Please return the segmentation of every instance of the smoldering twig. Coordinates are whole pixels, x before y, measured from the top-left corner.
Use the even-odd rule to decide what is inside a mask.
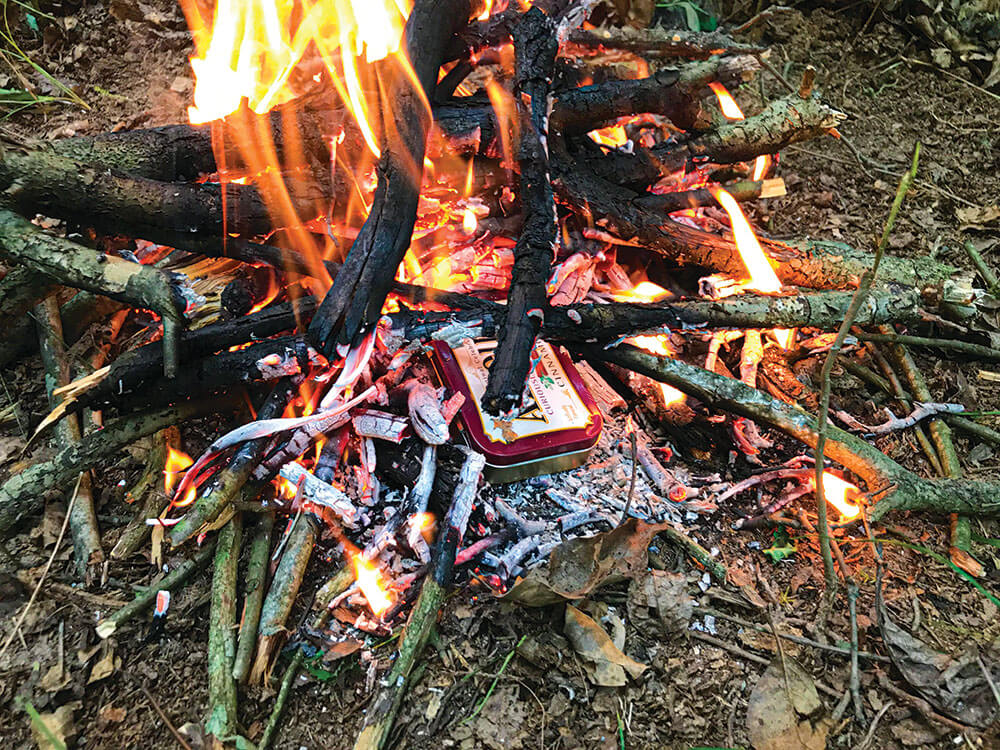
[[[887,407],[883,410],[888,417],[887,421],[878,425],[865,425],[845,411],[832,411],[832,414],[851,429],[872,435],[884,435],[896,431],[908,428],[927,418],[942,414],[957,414],[965,411],[964,405],[953,403],[925,402],[915,402],[913,411],[907,417],[895,417]]]

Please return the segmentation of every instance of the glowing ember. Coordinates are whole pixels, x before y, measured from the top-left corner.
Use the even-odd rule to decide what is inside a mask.
[[[170,496],[181,474],[189,467],[193,464],[193,459],[187,454],[181,451],[168,446],[168,453],[163,471],[164,477],[164,489],[166,494]]]
[[[826,501],[840,512],[842,520],[850,520],[860,515],[861,508],[849,498],[860,496],[861,492],[859,488],[830,472],[824,470],[823,477],[823,488]]]
[[[775,272],[763,251],[758,240],[737,201],[723,188],[714,189],[713,195],[730,217],[734,238],[742,260],[750,275],[749,288],[765,293],[775,293],[781,291],[781,284]],[[774,333],[782,347],[787,348],[791,342],[791,331],[786,329],[775,329]]]
[[[352,560],[358,585],[375,615],[379,616],[389,609],[393,602],[382,581],[382,577],[378,568],[359,554],[354,554]]]

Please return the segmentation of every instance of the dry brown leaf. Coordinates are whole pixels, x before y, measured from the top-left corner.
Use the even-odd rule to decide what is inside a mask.
[[[38,716],[51,733],[64,747],[68,746],[69,742],[77,733],[74,722],[74,711],[80,704],[76,702],[61,706],[52,713],[42,713]],[[31,728],[32,734],[39,750],[55,750],[59,746],[52,743],[42,728],[38,726],[36,721],[31,721]]]
[[[98,714],[99,720],[109,723],[120,723],[126,718],[126,710],[121,707],[117,707],[112,704],[107,704],[101,708]]]
[[[572,605],[567,604],[564,623],[564,631],[577,653],[582,657],[590,679],[595,685],[612,687],[625,685],[627,681],[626,674],[634,678],[640,676],[647,667],[624,654],[615,645],[603,628],[590,617]]]
[[[655,637],[663,637],[687,631],[693,610],[693,601],[687,592],[685,577],[681,574],[657,570],[647,570],[635,577],[629,586],[627,607],[630,620],[644,634]]]
[[[520,580],[501,598],[528,606],[545,606],[568,600],[582,599],[600,586],[631,578],[647,568],[647,549],[652,539],[666,525],[651,525],[635,519],[630,519],[616,529],[590,537],[573,539],[559,545],[551,554],[548,566],[532,570],[527,576]]]
[[[939,711],[969,726],[988,727],[997,716],[997,704],[980,662],[977,647],[973,644],[957,657],[936,651],[896,625],[883,607],[879,614],[882,637],[893,663],[910,685]],[[1000,683],[999,655],[996,642],[981,658],[995,685]]]
[[[70,681],[70,676],[63,664],[54,664],[48,669],[39,682],[39,687],[46,692],[57,692],[67,686]]]
[[[1000,204],[993,204],[993,205],[974,207],[976,206],[965,207],[956,209],[956,215],[961,223],[960,229],[964,230],[970,228],[983,229],[990,225],[997,223],[1000,218]]]
[[[814,682],[798,663],[789,657],[779,657],[772,661],[759,680],[751,693],[747,715],[747,727],[752,746],[758,750],[825,750],[830,724],[818,696]]]
[[[121,659],[115,656],[113,641],[105,641],[102,645],[102,653],[101,657],[92,667],[90,676],[87,682],[89,684],[105,679],[115,672],[115,670],[121,666]]]

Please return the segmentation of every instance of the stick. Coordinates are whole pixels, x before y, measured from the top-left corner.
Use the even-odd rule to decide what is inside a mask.
[[[70,517],[70,530],[73,540],[76,571],[89,582],[93,579],[94,566],[99,566],[104,559],[94,506],[91,475],[84,471],[77,480],[76,499]],[[63,339],[62,325],[58,301],[54,296],[50,296],[34,308],[42,362],[45,370],[45,383],[50,406],[56,405],[53,390],[68,383],[71,377],[70,366]],[[74,418],[60,423],[54,437],[57,445],[70,445],[79,443],[81,436],[80,422]]]
[[[607,28],[593,31],[578,29],[569,33],[569,43],[596,50],[609,49],[621,49],[649,56],[697,59],[725,53],[732,54],[752,54],[763,52],[764,48],[737,42],[721,32],[691,32],[658,27],[644,29],[622,28]]]
[[[158,703],[145,685],[140,683],[140,687],[154,710],[174,737],[184,750],[193,750],[189,744],[179,732],[163,711]]]
[[[984,574],[983,566],[971,555],[971,533],[968,516],[952,514],[950,521],[950,558],[953,563],[971,575],[978,577]],[[941,476],[958,479],[962,476],[962,467],[955,450],[950,427],[940,419],[932,419],[929,428],[932,439],[937,450],[942,471]],[[902,345],[896,344],[890,348],[898,365],[905,375],[914,394],[918,397],[931,395],[925,379],[910,355]],[[882,331],[890,330],[887,326]]]
[[[973,242],[971,240],[964,243],[964,247],[971,260],[982,278],[991,294],[995,296],[1000,292],[1000,281],[997,276],[987,264]]]
[[[865,382],[891,395],[896,395],[903,399],[909,399],[910,395],[905,389],[900,392],[894,392],[893,387],[889,382],[865,366],[848,357],[842,357],[837,360],[849,372]],[[1000,445],[1000,432],[960,415],[945,414],[941,417],[953,427],[961,431],[996,445]],[[939,475],[943,475],[935,454],[932,464]],[[931,454],[935,453],[931,447]]]
[[[656,194],[650,193],[636,198],[635,203],[645,209],[663,214],[699,207],[718,205],[712,189],[700,188],[690,190]],[[777,193],[767,194],[769,187],[767,183],[781,182],[779,179],[768,181],[741,181],[725,185],[725,189],[738,201],[747,202],[758,198],[784,194],[783,188]]]
[[[365,724],[354,746],[355,750],[381,750],[385,747],[409,683],[413,669],[432,633],[452,579],[455,555],[462,538],[485,461],[483,455],[469,452],[463,466],[452,502],[436,542],[430,575],[425,576],[421,590],[401,638],[398,657],[366,715]]]
[[[257,750],[268,750],[274,738],[293,682],[304,659],[304,651],[299,647],[283,675],[279,691],[276,697],[274,705],[257,746]]]
[[[384,96],[393,105],[386,117],[387,132],[382,139],[382,154],[378,166],[378,183],[370,212],[310,327],[309,337],[330,357],[337,343],[351,343],[361,330],[372,327],[378,320],[394,274],[409,245],[415,220],[422,176],[427,133],[431,117],[428,108],[450,37],[468,22],[477,3],[472,0],[417,0],[406,22],[404,33],[404,49],[411,68],[409,76],[398,72],[388,84]]]
[[[215,736],[218,741],[225,742],[237,733],[237,684],[232,672],[236,651],[236,625],[237,599],[236,586],[242,535],[242,523],[240,514],[236,514],[219,532],[215,552],[215,568],[212,585],[208,651],[209,692],[208,713],[205,726],[207,732]]]
[[[856,315],[878,275],[879,267],[892,230],[904,198],[917,171],[920,149],[919,141],[915,148],[910,170],[900,180],[871,268],[863,274],[847,314],[839,328],[834,342],[827,354],[821,372],[821,389],[816,447],[815,476],[814,482],[817,504],[819,542],[823,560],[827,587],[831,593],[836,590],[837,580],[830,549],[830,538],[823,478],[824,470],[824,451],[827,439],[827,431],[829,420],[829,405],[831,393],[831,376],[834,365]]]
[[[141,413],[117,420],[99,431],[84,436],[79,443],[66,447],[49,461],[39,462],[11,477],[0,488],[0,537],[6,535],[20,520],[40,507],[49,492],[64,491],[73,484],[80,473],[90,470],[134,441],[174,424],[203,414],[221,411],[233,407],[237,402],[236,398],[228,396],[207,401],[193,401],[157,410]]]
[[[98,622],[96,630],[99,637],[107,638],[114,634],[121,625],[155,605],[157,592],[161,590],[172,591],[183,585],[194,574],[208,565],[214,554],[215,544],[214,539],[198,550],[195,556],[184,561],[159,581],[148,587],[130,603]]]
[[[245,598],[239,633],[237,649],[232,670],[233,676],[237,683],[245,683],[249,673],[251,661],[255,647],[262,606],[267,587],[267,580],[271,538],[274,522],[274,512],[265,512],[259,516],[251,544],[245,579],[244,594]]]
[[[49,279],[26,268],[13,268],[0,281],[0,327],[6,339],[12,327],[25,317],[36,305],[58,290],[58,286]]]
[[[491,414],[505,414],[520,405],[531,365],[531,355],[535,340],[544,320],[544,309],[547,305],[545,287],[553,260],[557,237],[556,213],[549,175],[547,146],[548,134],[548,99],[558,46],[554,22],[540,10],[532,8],[513,27],[516,66],[515,95],[521,134],[519,147],[520,195],[525,214],[525,222],[514,250],[514,263],[507,301],[508,314],[501,329],[482,402],[484,409]]]
[[[187,305],[186,294],[191,292],[184,284],[185,277],[110,256],[98,254],[87,248],[43,232],[25,219],[8,210],[0,209],[0,256],[68,286],[101,294],[135,307],[154,310],[164,318],[180,325]],[[166,361],[165,372],[177,363]]]
[[[991,347],[953,339],[939,339],[899,334],[894,331],[889,332],[877,333],[860,332],[857,337],[865,341],[912,346],[921,346],[955,351],[967,354],[973,357],[989,361],[1000,361],[1000,350]]]
[[[289,534],[284,552],[272,579],[271,585],[263,604],[258,631],[258,641],[255,659],[250,671],[249,679],[252,684],[263,684],[270,676],[279,647],[284,641],[288,632],[285,624],[305,574],[320,528],[320,522],[310,513],[301,513]]]
[[[269,438],[260,438],[241,445],[225,467],[211,480],[211,484],[205,489],[176,525],[169,530],[168,537],[170,544],[176,547],[201,531],[205,525],[215,520],[235,498],[261,460],[269,442]],[[280,417],[289,401],[297,390],[298,380],[286,377],[273,388],[258,413],[258,419],[270,419]]]

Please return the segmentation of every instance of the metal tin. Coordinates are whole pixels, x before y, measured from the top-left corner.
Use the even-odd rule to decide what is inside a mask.
[[[454,350],[443,342],[434,341],[435,361],[443,384],[467,397],[458,414],[464,435],[474,448],[486,455],[486,477],[494,483],[510,482],[534,476],[572,469],[582,465],[600,436],[603,422],[599,409],[569,357],[562,350],[539,340],[532,353],[533,367],[528,379],[528,393],[525,404],[510,418],[502,419],[482,413],[480,402],[486,387],[488,371],[497,342],[490,340],[475,341],[468,339]]]

